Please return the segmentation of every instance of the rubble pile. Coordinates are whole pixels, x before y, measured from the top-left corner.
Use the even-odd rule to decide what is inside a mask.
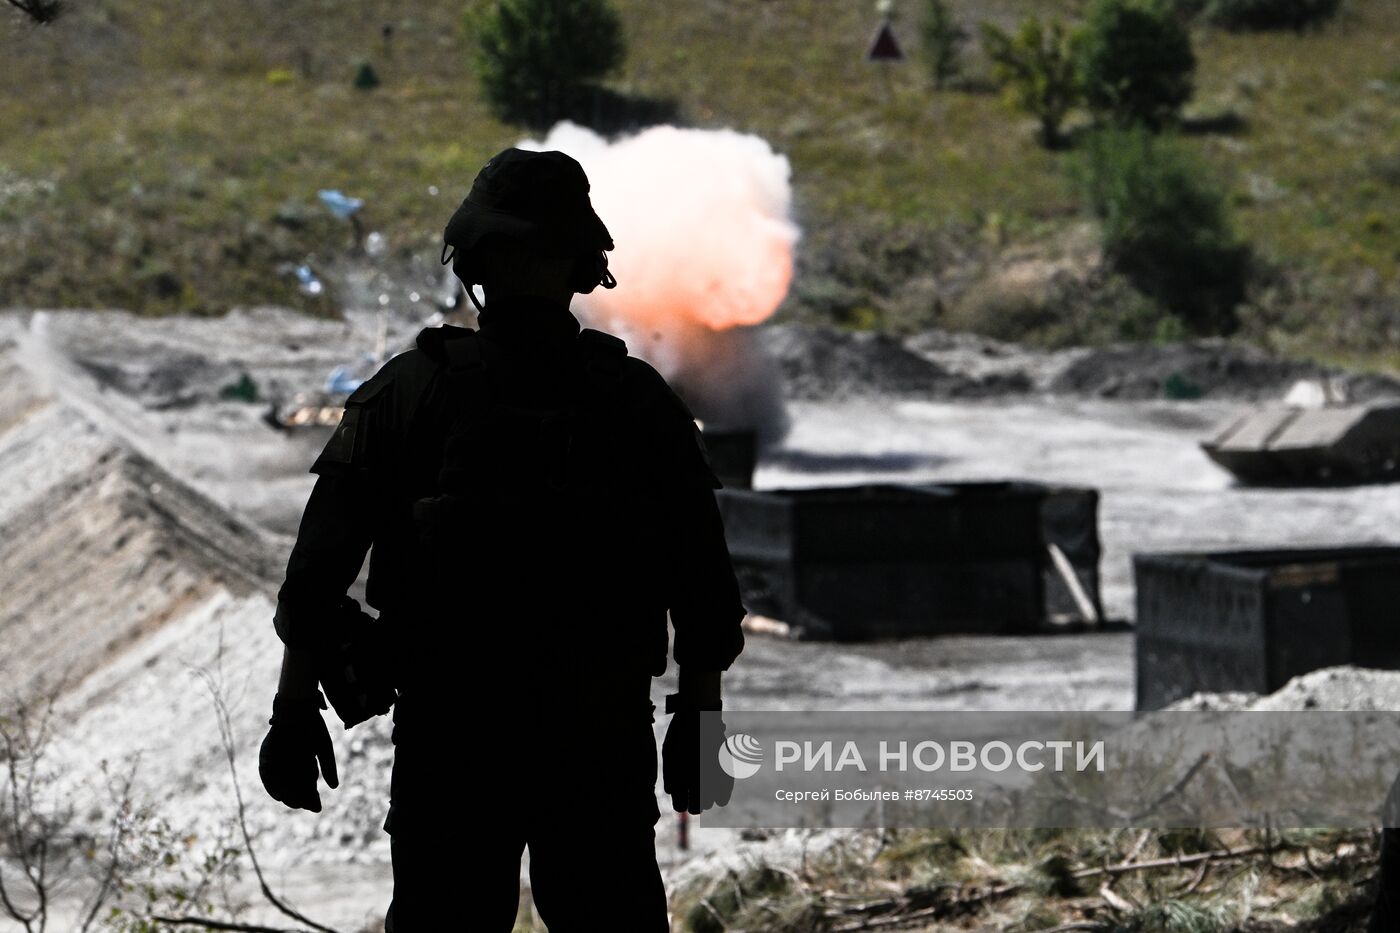
[[[864,395],[903,395],[934,399],[962,398],[1022,392],[1030,388],[1029,378],[1018,372],[981,374],[952,371],[937,360],[920,354],[898,338],[877,332],[856,332],[778,324],[763,329],[762,348],[779,363],[786,396],[802,400],[828,400]]]
[[[1386,671],[1344,666],[1316,670],[1296,677],[1274,693],[1265,695],[1239,692],[1227,693],[1198,693],[1169,706],[1173,710],[1234,711],[1251,710],[1280,712],[1313,710],[1336,711],[1400,711],[1400,671]]]

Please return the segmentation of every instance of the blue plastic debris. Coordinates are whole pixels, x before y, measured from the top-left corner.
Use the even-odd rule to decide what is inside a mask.
[[[323,189],[318,192],[318,197],[334,216],[340,219],[349,219],[363,207],[363,199],[349,197],[337,189]]]
[[[329,394],[336,395],[347,395],[353,392],[363,383],[364,379],[351,375],[348,367],[342,365],[334,368],[328,375],[324,390]]]
[[[299,283],[299,288],[304,294],[313,295],[319,295],[323,290],[323,284],[308,265],[303,264],[294,268],[294,273]]]
[[[325,386],[326,393],[333,395],[348,395],[353,392],[367,379],[372,375],[377,367],[378,359],[373,353],[364,353],[356,363],[337,366],[328,374]]]

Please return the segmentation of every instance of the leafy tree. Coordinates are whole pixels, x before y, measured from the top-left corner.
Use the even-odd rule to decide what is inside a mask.
[[[990,22],[983,22],[981,29],[984,48],[993,65],[994,76],[1004,84],[1007,97],[1012,104],[1036,117],[1040,123],[1039,139],[1046,148],[1056,148],[1062,143],[1061,126],[1068,113],[1081,99],[1074,51],[1077,39],[1060,20],[1052,20],[1046,25],[1033,15],[1023,21],[1013,36]]]
[[[466,26],[478,34],[478,73],[489,101],[500,118],[543,130],[562,118],[575,115],[588,96],[590,85],[617,68],[625,57],[625,42],[619,18],[606,0],[500,0],[482,14],[475,16],[469,6]]]
[[[1167,0],[1097,0],[1091,8],[1078,46],[1080,75],[1087,105],[1100,117],[1121,126],[1142,125],[1158,130],[1174,121],[1193,90],[1193,75],[1196,63],[1188,29]]]
[[[1236,307],[1244,299],[1251,251],[1233,234],[1222,191],[1208,180],[1200,164],[1173,139],[1157,137],[1144,127],[1097,132],[1086,140],[1073,172],[1090,212],[1099,220],[1105,256],[1109,263],[1196,333],[1229,333],[1237,326]]]
[[[927,0],[921,31],[925,50],[936,90],[942,90],[949,79],[960,75],[962,67],[961,50],[969,35],[953,17],[945,0]]]

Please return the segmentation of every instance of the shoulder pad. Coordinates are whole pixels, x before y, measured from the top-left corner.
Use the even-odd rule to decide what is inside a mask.
[[[335,430],[311,468],[311,473],[322,474],[351,467],[363,458],[365,431],[363,427],[365,409],[362,405],[350,404],[344,410]]]
[[[635,357],[628,357],[625,363],[625,376],[630,386],[641,396],[648,405],[668,416],[687,422],[693,422],[695,417],[687,405],[657,370],[646,362]]]
[[[450,344],[463,339],[475,339],[477,332],[471,329],[455,325],[442,325],[423,328],[415,339],[415,347],[434,363],[446,362],[446,347]]]
[[[311,472],[321,474],[368,466],[372,446],[378,447],[391,442],[384,434],[390,426],[402,420],[394,410],[405,388],[415,391],[422,380],[421,357],[410,350],[391,359],[349,395],[337,427],[311,468]]]
[[[381,394],[388,386],[391,380],[387,378],[380,378],[380,373],[365,381],[350,394],[346,401],[345,408],[363,406]]]
[[[465,370],[479,370],[485,367],[482,342],[477,336],[475,331],[467,330],[465,334],[443,341],[444,356],[450,370],[457,372]]]
[[[653,367],[643,361],[628,357],[627,378],[644,398],[644,403],[655,415],[659,434],[673,459],[670,461],[680,477],[708,488],[722,488],[712,467],[699,426],[688,406]]]
[[[576,348],[581,352],[582,364],[586,377],[603,391],[614,392],[620,387],[625,376],[624,366],[629,358],[625,342],[615,336],[591,329],[585,329],[578,332]]]
[[[579,333],[577,338],[588,351],[618,356],[627,356],[627,347],[625,341],[613,335],[593,329],[583,329]]]

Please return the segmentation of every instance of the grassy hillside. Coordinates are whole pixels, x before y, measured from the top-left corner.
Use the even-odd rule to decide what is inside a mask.
[[[485,157],[524,135],[489,116],[467,62],[462,3],[258,0],[232,5],[185,0],[71,0],[69,16],[38,30],[9,13],[0,18],[0,44],[9,77],[0,114],[0,305],[115,305],[143,310],[216,312],[233,305],[276,300],[325,311],[332,302],[300,296],[277,265],[311,256],[325,263],[349,245],[349,231],[314,202],[317,188],[339,187],[366,200],[365,227],[386,234],[394,257],[428,256],[444,221]],[[962,88],[934,93],[918,52],[916,0],[901,2],[897,27],[912,60],[885,70],[862,61],[876,19],[872,4],[808,0],[707,0],[690,4],[618,0],[630,42],[629,60],[611,87],[624,94],[672,100],[683,122],[759,132],[792,159],[799,219],[806,230],[799,283],[785,314],[862,325],[925,326],[957,306],[973,284],[1019,256],[1057,257],[1085,240],[1076,201],[1064,178],[1065,155],[1036,147],[1028,120],[1009,111],[989,86],[974,43]],[[1386,358],[1400,333],[1400,6],[1390,0],[1351,0],[1342,17],[1318,34],[1234,35],[1202,29],[1195,34],[1200,67],[1187,144],[1199,149],[1231,193],[1238,225],[1270,267],[1247,319],[1251,334],[1295,350]],[[960,0],[955,6],[969,28],[981,17],[1011,23],[1028,11],[1074,13],[1070,0]],[[357,63],[372,61],[384,84],[367,93],[350,86]],[[385,22],[396,27],[388,47],[380,35]]]

